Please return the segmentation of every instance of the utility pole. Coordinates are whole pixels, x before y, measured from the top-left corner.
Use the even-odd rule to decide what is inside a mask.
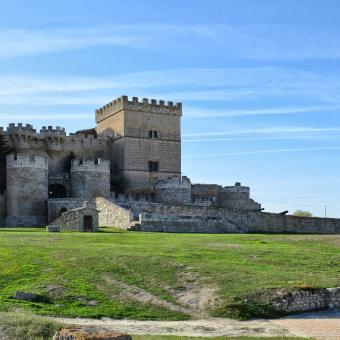
[[[327,206],[326,205],[324,206],[325,218],[327,218]]]

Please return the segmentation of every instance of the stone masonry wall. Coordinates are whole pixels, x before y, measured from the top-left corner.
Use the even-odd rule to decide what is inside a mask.
[[[73,159],[71,167],[71,176],[72,196],[75,197],[85,198],[96,197],[101,197],[110,198],[110,161],[102,159],[98,159],[97,165],[93,160],[85,160]]]
[[[137,230],[145,231],[160,232],[194,233],[240,233],[244,231],[225,217],[216,217],[212,216],[208,217],[196,216],[188,216],[182,215],[182,216],[159,214],[154,214],[142,213],[139,217],[139,226]]]
[[[288,291],[283,291],[282,293],[278,293],[270,302],[273,308],[278,311],[285,313],[303,312],[308,311],[339,308],[340,306],[340,288],[321,288],[319,289],[303,289]]]
[[[58,218],[52,222],[50,226],[47,227],[47,231],[49,228],[54,231],[56,230],[56,227],[58,227],[60,231],[84,231],[84,216],[92,216],[92,224],[93,222],[92,231],[98,231],[98,212],[90,208],[81,208],[71,211],[65,212]]]
[[[47,157],[41,156],[34,156],[24,153],[20,153],[16,155],[11,154],[7,156],[7,218],[6,222],[7,226],[40,226],[44,225],[45,217],[47,213],[48,186],[48,162]]]
[[[99,210],[99,226],[112,226],[121,228],[126,229],[130,227],[133,223],[133,217],[132,213],[128,210],[106,199],[102,198],[94,198],[90,199],[87,199],[88,205],[91,208]],[[60,212],[63,208],[69,210],[81,207],[83,205],[84,199],[70,198],[63,198],[61,199],[49,199],[48,204],[48,221],[51,222],[60,216]]]
[[[148,231],[156,231],[158,225],[160,231],[179,232],[183,232],[182,224],[183,220],[187,226],[191,223],[190,232],[202,232],[202,227],[196,227],[200,224],[205,226],[205,232],[216,232],[215,225],[233,225],[239,228],[237,232],[280,233],[340,234],[340,219],[322,218],[313,217],[307,218],[285,215],[252,211],[242,211],[210,207],[180,206],[173,206],[156,203],[134,201],[136,202],[126,202],[123,208],[131,209],[135,217],[142,213],[146,213],[142,218],[140,222],[142,230]],[[196,219],[200,219],[199,224]],[[219,232],[223,232],[221,228]]]
[[[186,177],[175,176],[164,180],[158,181],[155,185],[155,197],[157,202],[163,202],[167,204],[180,205],[189,205],[192,203],[191,192],[191,184],[190,180]]]

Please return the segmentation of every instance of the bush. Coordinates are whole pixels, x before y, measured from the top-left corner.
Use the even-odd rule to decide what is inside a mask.
[[[298,210],[294,212],[293,215],[293,216],[302,217],[311,217],[313,216],[311,212],[302,210]]]

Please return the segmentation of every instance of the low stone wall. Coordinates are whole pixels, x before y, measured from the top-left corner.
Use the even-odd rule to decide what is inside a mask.
[[[232,222],[226,218],[222,218],[211,216],[210,217],[177,215],[154,214],[142,213],[139,217],[139,226],[137,230],[145,231],[162,232],[196,233],[241,233],[245,231],[244,229],[240,228]]]
[[[188,232],[203,232],[207,233],[224,232],[241,232],[264,233],[295,233],[318,234],[340,234],[340,219],[324,218],[318,218],[316,217],[308,218],[253,211],[245,211],[207,207],[185,206],[170,206],[147,202],[131,202],[123,206],[127,209],[131,209],[135,217],[142,213],[140,223],[141,229],[145,231],[186,232],[185,230],[191,230]],[[229,228],[230,225],[237,226],[237,231]]]
[[[257,212],[249,212],[225,211],[226,215],[237,225],[246,228],[248,232],[259,233],[295,233],[318,234],[340,234],[340,219],[311,217],[312,218],[304,217],[299,217],[288,215],[283,215],[271,213]]]
[[[73,198],[53,199],[49,199],[48,204],[48,221],[50,222],[54,220],[59,217],[62,209],[65,210],[65,209],[70,210],[81,207],[84,201],[88,202],[89,207],[99,210],[99,226],[112,226],[121,228],[126,229],[130,227],[133,223],[133,214],[128,210],[104,198],[99,197],[97,198],[86,199]]]
[[[280,293],[272,299],[271,304],[274,309],[280,312],[287,313],[301,312],[328,309],[336,309],[340,307],[340,288],[322,288],[318,289],[302,289],[285,292]]]

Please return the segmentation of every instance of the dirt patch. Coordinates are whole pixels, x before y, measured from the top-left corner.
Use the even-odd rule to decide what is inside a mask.
[[[194,318],[205,317],[209,317],[209,311],[218,305],[219,301],[216,292],[216,287],[204,284],[198,275],[183,268],[182,269],[178,278],[178,284],[176,288],[165,286],[161,288],[174,298],[172,302],[167,301],[139,287],[116,280],[108,276],[104,277],[105,282],[118,288],[120,298],[146,303],[152,304],[163,307],[170,310],[187,314]]]
[[[166,301],[140,288],[136,286],[127,284],[116,280],[109,277],[104,277],[105,281],[109,284],[118,287],[120,292],[119,293],[120,297],[125,298],[147,304],[147,303],[157,305],[173,311],[180,312],[187,314],[190,314],[190,310],[186,308],[176,304]]]
[[[221,249],[236,249],[243,248],[245,247],[239,244],[233,243],[208,243],[205,245],[212,248]]]
[[[196,274],[190,271],[182,271],[179,278],[178,278],[180,285],[177,290],[165,287],[165,288],[176,300],[180,304],[186,307],[190,311],[190,315],[194,317],[209,317],[209,311],[217,306],[219,301],[217,295],[216,291],[217,291],[216,287],[202,283],[202,279]]]

